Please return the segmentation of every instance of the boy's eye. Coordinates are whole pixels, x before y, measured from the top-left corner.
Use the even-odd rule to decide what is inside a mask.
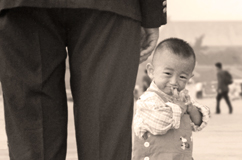
[[[181,79],[186,79],[188,78],[184,76],[180,76]]]
[[[172,74],[168,72],[164,72],[164,74],[169,75],[170,75]]]

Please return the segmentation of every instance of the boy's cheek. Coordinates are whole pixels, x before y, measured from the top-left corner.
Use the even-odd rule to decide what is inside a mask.
[[[165,85],[157,85],[160,90],[165,93],[169,95],[173,95],[172,94],[170,87],[168,87]]]
[[[179,84],[178,90],[179,92],[182,91],[184,88],[185,90],[186,84],[187,83],[182,82],[180,83]]]

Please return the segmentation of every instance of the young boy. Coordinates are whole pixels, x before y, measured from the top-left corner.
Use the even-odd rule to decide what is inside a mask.
[[[174,38],[170,38],[161,42],[156,49],[152,60],[152,64],[147,64],[148,75],[152,80],[150,87],[141,96],[137,102],[137,109],[134,118],[134,134],[135,132],[133,147],[132,160],[192,160],[192,150],[193,146],[192,139],[192,131],[200,131],[206,126],[209,119],[210,112],[208,107],[201,105],[194,101],[191,101],[188,92],[185,88],[186,84],[193,75],[193,71],[195,66],[196,58],[193,50],[188,43],[180,39]]]

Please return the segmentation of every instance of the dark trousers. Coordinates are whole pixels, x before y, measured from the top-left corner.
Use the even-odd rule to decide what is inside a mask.
[[[70,81],[73,98],[76,136],[79,160],[131,160],[131,126],[133,110],[133,92],[139,63],[140,23],[131,19],[108,12],[84,9],[49,9],[27,8],[8,9],[0,14],[0,73],[3,92],[6,129],[11,160],[65,160],[67,143],[67,101],[65,89],[65,60],[67,56],[66,46],[68,50],[71,77]]]
[[[216,99],[216,104],[217,102],[216,109],[216,113],[220,113],[220,102],[222,98],[224,98],[229,108],[229,113],[232,113],[233,110],[232,107],[230,100],[229,101],[228,91],[223,91],[222,93],[218,93]]]

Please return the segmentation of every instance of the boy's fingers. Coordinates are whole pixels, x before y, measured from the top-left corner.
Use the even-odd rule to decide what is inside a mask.
[[[176,100],[179,96],[177,89],[171,88],[172,93],[174,98],[176,98]]]
[[[186,105],[191,105],[192,103],[191,102],[187,102],[187,103],[184,104]]]

